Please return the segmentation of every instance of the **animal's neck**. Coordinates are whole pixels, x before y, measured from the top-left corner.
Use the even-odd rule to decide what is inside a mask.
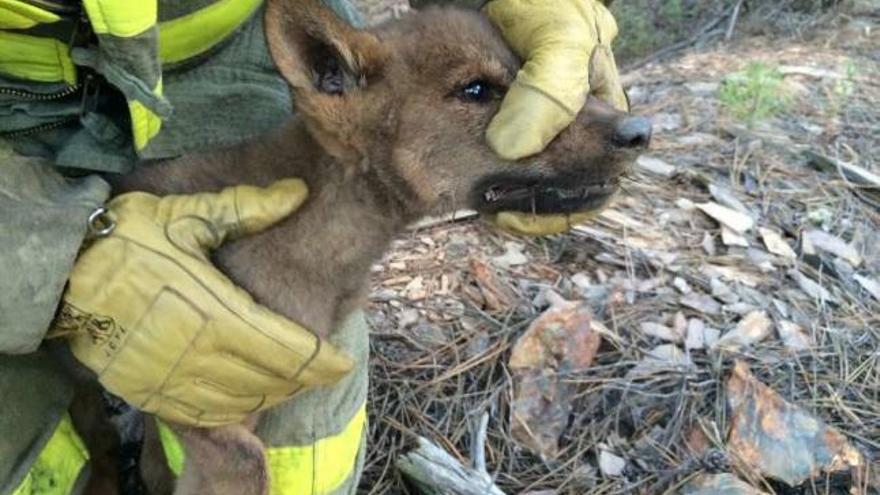
[[[143,190],[160,194],[201,192],[241,184],[267,185],[282,178],[297,177],[304,179],[309,188],[309,198],[300,209],[270,229],[225,245],[214,253],[214,261],[233,281],[253,295],[257,301],[325,336],[332,332],[339,322],[365,302],[370,265],[382,255],[391,240],[417,213],[395,192],[399,187],[395,180],[382,177],[383,167],[366,167],[360,170],[339,163],[327,154],[309,134],[301,121],[293,120],[280,129],[249,144],[205,155],[187,157],[152,167],[143,167],[117,184],[116,191]]]
[[[329,334],[342,319],[365,302],[370,267],[383,253],[392,238],[402,230],[412,215],[374,166],[359,171],[339,164],[314,141],[301,123],[292,122],[264,141],[245,148],[233,182],[253,183],[254,179],[264,183],[287,177],[301,177],[309,187],[309,198],[298,211],[265,233],[243,239],[222,249],[215,258],[224,270],[261,302],[324,335]]]

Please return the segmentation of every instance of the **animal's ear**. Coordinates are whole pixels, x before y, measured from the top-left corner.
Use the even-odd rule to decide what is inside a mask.
[[[269,0],[265,14],[265,30],[270,51],[276,66],[292,88],[296,97],[307,98],[322,95],[337,96],[350,93],[368,84],[371,79],[381,74],[385,63],[386,52],[380,41],[373,35],[350,26],[317,0]]]

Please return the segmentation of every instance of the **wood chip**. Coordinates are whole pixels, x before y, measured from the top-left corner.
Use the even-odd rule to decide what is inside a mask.
[[[791,75],[798,75],[816,78],[843,79],[846,76],[842,73],[826,69],[818,68],[807,66],[781,65],[777,69],[780,74],[784,76]]]
[[[737,350],[761,341],[769,335],[772,323],[770,319],[764,311],[753,311],[747,315],[739,322],[735,328],[721,337],[714,347],[724,349]]]
[[[710,278],[719,277],[728,281],[740,283],[748,287],[754,288],[764,282],[764,277],[759,275],[747,272],[741,269],[730,266],[726,266],[710,264],[704,264],[701,270],[704,274]]]
[[[799,351],[809,349],[812,347],[811,337],[806,333],[802,327],[791,321],[783,320],[778,323],[777,329],[780,338],[787,349],[794,351]]]
[[[505,253],[499,256],[492,258],[492,262],[497,266],[501,268],[507,268],[526,264],[530,260],[523,252],[523,245],[516,242],[509,241],[505,243]]]
[[[766,248],[768,252],[789,259],[794,259],[797,257],[796,253],[787,242],[783,239],[781,235],[774,231],[766,228],[758,228],[759,232]]]
[[[750,246],[749,242],[747,238],[729,228],[725,225],[721,225],[721,235],[722,243],[727,246],[748,247]]]
[[[797,270],[790,270],[788,273],[797,283],[800,289],[809,296],[820,301],[826,301],[832,303],[836,303],[837,299],[825,288],[802,273]]]
[[[720,204],[727,207],[738,211],[750,216],[750,212],[746,205],[736,197],[734,193],[725,187],[714,184],[710,184],[708,188],[711,196]]]
[[[838,237],[821,230],[814,229],[808,231],[803,234],[804,238],[814,247],[834,255],[845,260],[855,267],[857,267],[863,262],[862,258],[855,247]]]
[[[622,458],[604,449],[600,451],[599,460],[599,467],[602,474],[608,477],[619,477],[623,472],[627,462]]]
[[[719,339],[721,332],[715,328],[707,327],[703,321],[692,317],[688,322],[687,333],[685,343],[685,349],[709,349],[713,348]]]
[[[754,220],[750,216],[714,202],[696,204],[696,207],[723,225],[740,234],[749,231],[754,225]]]
[[[702,313],[710,315],[717,315],[721,314],[721,304],[709,295],[693,292],[684,296],[680,299],[680,303],[684,306],[694,309]]]
[[[686,147],[699,147],[716,146],[723,141],[714,135],[700,132],[690,134],[680,137],[675,140],[678,145]]]
[[[880,284],[877,280],[862,276],[858,274],[854,274],[854,279],[869,293],[876,299],[880,302]]]
[[[655,322],[642,322],[640,325],[640,329],[642,333],[659,339],[671,342],[682,342],[684,335],[669,327]]]
[[[427,290],[424,285],[423,277],[417,276],[410,281],[404,288],[403,293],[407,299],[414,301],[425,299],[428,294]]]
[[[666,178],[672,177],[676,172],[676,167],[675,167],[660,159],[643,155],[638,158],[636,162],[636,167],[640,170],[648,173]]]
[[[686,354],[674,344],[665,344],[656,347],[647,352],[643,359],[636,364],[626,375],[630,377],[651,375],[660,372],[672,370],[678,370],[680,371],[693,369],[694,364],[688,355]]]
[[[685,294],[692,292],[692,290],[690,286],[685,279],[676,276],[673,280],[673,285],[680,293]]]

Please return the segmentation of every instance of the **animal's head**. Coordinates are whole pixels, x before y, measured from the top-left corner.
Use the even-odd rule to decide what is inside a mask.
[[[292,88],[297,108],[315,138],[331,154],[354,169],[370,168],[418,215],[443,202],[453,208],[470,207],[484,213],[515,211],[541,213],[581,212],[603,206],[618,188],[618,181],[639,151],[648,145],[651,128],[648,120],[624,114],[591,97],[576,119],[542,153],[517,161],[506,161],[495,154],[486,141],[485,132],[521,64],[494,27],[477,12],[432,8],[368,31],[350,27],[314,0],[271,0],[266,11],[266,33],[275,63]]]

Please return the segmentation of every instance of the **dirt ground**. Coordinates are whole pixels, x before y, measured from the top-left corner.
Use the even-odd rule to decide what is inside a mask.
[[[726,493],[876,493],[880,458],[880,194],[858,183],[846,165],[880,174],[880,43],[877,18],[840,14],[820,29],[797,38],[748,37],[701,47],[624,74],[635,111],[653,118],[656,133],[650,150],[626,179],[620,196],[599,217],[567,234],[531,240],[508,235],[472,219],[411,231],[374,269],[369,315],[373,330],[369,454],[361,494],[414,494],[393,464],[421,434],[468,465],[473,418],[489,413],[486,459],[490,476],[507,494],[721,493],[720,489],[699,492],[699,484],[731,472],[742,487]],[[507,362],[517,341],[554,298],[550,291],[568,300],[583,301],[590,309],[602,342],[590,369],[563,374],[571,404],[555,457],[543,459],[511,437],[511,405],[516,399],[515,374]],[[806,482],[769,476],[761,456],[773,456],[794,470],[802,452],[819,452],[822,439],[800,435],[806,423],[828,427],[859,454],[853,462],[869,475],[820,475],[820,465]],[[776,114],[750,122],[720,100],[726,80],[758,61],[773,69],[788,104]],[[752,390],[801,420],[770,428],[773,437],[744,454],[743,439],[734,439],[743,390]],[[737,360],[750,370],[759,384],[736,390],[732,371]],[[769,411],[759,397],[753,414]]]

